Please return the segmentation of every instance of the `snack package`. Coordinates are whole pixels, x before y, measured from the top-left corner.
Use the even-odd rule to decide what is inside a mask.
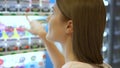
[[[31,10],[33,12],[39,12],[40,10],[40,0],[32,0],[31,3],[32,1]]]
[[[7,51],[14,51],[18,50],[17,41],[17,39],[8,39],[6,40],[7,46]]]
[[[17,12],[18,10],[18,1],[16,0],[6,0],[7,11],[12,12]]]
[[[29,0],[21,0],[19,1],[20,7],[20,11],[24,12],[28,12],[30,11],[31,1]],[[28,10],[29,8],[29,11]]]
[[[5,11],[5,0],[0,0],[0,12]]]
[[[50,1],[48,0],[41,0],[41,4],[42,12],[50,12]]]
[[[5,43],[4,39],[0,39],[0,52],[5,52]]]

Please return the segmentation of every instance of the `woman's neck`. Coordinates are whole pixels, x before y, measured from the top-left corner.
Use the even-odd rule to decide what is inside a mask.
[[[64,58],[65,56],[65,62],[73,61],[77,61],[77,60],[74,55],[72,47],[72,39],[71,38],[67,38],[67,40],[63,43],[62,43]]]

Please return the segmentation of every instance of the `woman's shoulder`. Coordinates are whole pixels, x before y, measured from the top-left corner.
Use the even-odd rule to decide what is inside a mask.
[[[69,61],[71,62],[68,62],[61,67],[64,68],[92,68],[94,67],[90,64],[81,62],[73,61]],[[111,66],[105,63],[100,66],[103,66],[105,68],[113,68]]]
[[[105,68],[112,68],[109,64],[105,63],[101,65]]]
[[[69,62],[68,62],[65,64],[64,64],[62,68],[93,68],[93,66],[89,64],[81,62],[71,61]]]

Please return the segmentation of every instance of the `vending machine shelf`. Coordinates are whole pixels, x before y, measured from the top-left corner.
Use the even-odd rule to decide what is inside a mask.
[[[34,48],[36,49],[32,49],[22,50],[13,51],[5,52],[0,52],[0,56],[8,55],[15,54],[23,53],[34,52],[41,51],[45,51],[47,49],[43,48]]]
[[[47,16],[51,14],[51,12],[0,12],[0,16],[15,16],[22,15],[20,16],[25,15],[29,15],[40,16],[38,15],[43,16]]]

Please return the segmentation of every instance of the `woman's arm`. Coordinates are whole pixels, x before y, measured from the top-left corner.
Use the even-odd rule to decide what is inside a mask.
[[[64,57],[61,53],[57,48],[54,43],[45,39],[43,41],[47,50],[52,62],[54,66],[54,68],[62,68],[62,67],[65,63]]]
[[[35,35],[38,35],[43,42],[44,43],[49,55],[54,66],[54,68],[61,68],[62,66],[62,64],[63,66],[65,62],[64,57],[61,53],[57,48],[54,43],[55,42],[50,41],[46,39],[46,34],[47,34],[44,28],[42,27],[40,22],[36,21],[29,21],[28,16],[27,19],[30,24],[31,28],[32,29],[25,29]]]

